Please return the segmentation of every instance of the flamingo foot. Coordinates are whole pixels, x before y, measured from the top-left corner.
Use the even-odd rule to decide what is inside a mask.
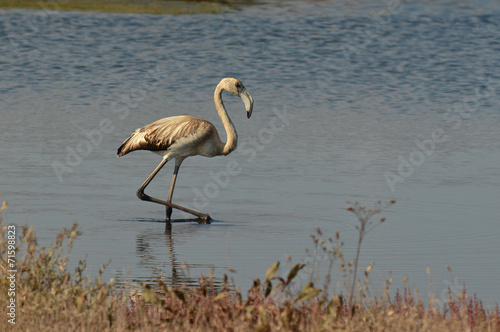
[[[168,206],[166,210],[166,221],[169,222],[170,222],[172,213],[173,210],[171,206]]]
[[[210,224],[212,219],[209,214],[200,214],[196,220],[200,224]]]

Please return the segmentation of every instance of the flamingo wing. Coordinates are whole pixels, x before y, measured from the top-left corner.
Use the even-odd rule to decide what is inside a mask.
[[[134,131],[129,138],[127,138],[119,148],[117,153],[119,157],[136,150],[149,150],[155,152],[168,150],[174,143],[184,138],[188,138],[190,142],[196,144],[203,140],[209,134],[215,129],[211,123],[203,119],[191,116],[182,115],[184,116],[177,116],[161,119]]]

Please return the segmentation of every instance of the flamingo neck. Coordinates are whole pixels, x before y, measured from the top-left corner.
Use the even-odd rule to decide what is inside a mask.
[[[227,142],[223,146],[221,151],[222,155],[226,155],[236,149],[237,143],[237,133],[234,125],[228,115],[223,103],[222,98],[222,93],[224,89],[220,84],[216,88],[214,95],[214,98],[216,109],[221,119],[225,129],[227,137]]]

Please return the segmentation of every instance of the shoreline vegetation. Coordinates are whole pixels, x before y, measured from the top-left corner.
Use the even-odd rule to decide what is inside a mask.
[[[0,0],[0,9],[27,9],[53,11],[57,10],[70,11],[90,11],[105,12],[128,13],[159,14],[169,14],[173,15],[207,13],[208,14],[218,14],[230,12],[243,5],[253,4],[254,0],[179,0],[175,1],[171,0]]]
[[[395,201],[387,203],[378,202],[374,208],[367,208],[357,203],[351,204],[347,209],[355,214],[358,220],[359,243],[356,258],[348,262],[342,253],[343,243],[338,232],[332,237],[325,236],[319,228],[312,236],[313,250],[307,251],[309,264],[294,264],[288,256],[289,267],[283,269],[278,261],[271,265],[262,279],[256,278],[247,294],[242,294],[226,274],[220,286],[215,284],[213,274],[199,277],[199,283],[196,287],[178,286],[170,287],[159,281],[153,285],[143,285],[140,291],[117,286],[114,278],[105,283],[101,278],[106,266],[101,267],[98,277],[93,280],[86,275],[86,259],[82,259],[72,273],[68,268],[68,259],[74,242],[81,232],[77,224],[62,230],[48,247],[39,247],[33,227],[3,224],[1,211],[7,208],[7,203],[0,204],[0,248],[2,272],[0,276],[0,331],[66,330],[78,331],[321,331],[500,331],[500,311],[497,303],[494,309],[485,310],[480,300],[466,293],[465,284],[461,294],[455,295],[449,290],[446,302],[430,297],[425,305],[419,293],[404,281],[404,290],[391,290],[392,278],[387,277],[383,294],[371,295],[369,277],[373,263],[361,270],[357,265],[362,240],[367,233],[385,221],[384,217],[374,222],[374,217]],[[320,278],[319,263],[328,265],[326,277]],[[358,281],[356,272],[364,273]]]

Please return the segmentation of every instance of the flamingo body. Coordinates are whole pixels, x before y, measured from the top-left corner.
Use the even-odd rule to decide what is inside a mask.
[[[190,156],[199,155],[210,157],[220,155],[224,146],[214,125],[203,119],[186,115],[181,115],[158,120],[141,128],[135,130],[132,134],[122,145],[118,150],[118,156],[122,156],[136,150],[148,150],[168,158],[168,159],[179,158],[183,159]]]

